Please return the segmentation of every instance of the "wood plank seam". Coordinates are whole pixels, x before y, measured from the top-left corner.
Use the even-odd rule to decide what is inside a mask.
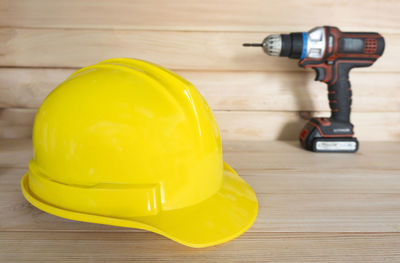
[[[79,67],[95,63],[101,60],[113,57],[136,57],[151,61],[172,69],[192,69],[197,70],[201,69],[214,70],[253,70],[300,71],[295,62],[288,59],[268,58],[261,52],[251,49],[242,48],[242,43],[246,41],[260,41],[270,32],[260,33],[200,32],[160,31],[162,32],[118,30],[109,31],[83,30],[72,29],[68,30],[52,29],[16,29],[0,28],[0,40],[4,41],[7,45],[0,46],[0,51],[3,55],[0,60],[0,66],[21,66],[28,67],[33,66],[56,67]],[[374,65],[373,70],[361,68],[358,71],[398,71],[398,67],[396,62],[400,60],[400,34],[383,35],[393,45],[388,45],[385,52],[392,56],[384,56]],[[42,56],[37,50],[46,50],[46,56]]]

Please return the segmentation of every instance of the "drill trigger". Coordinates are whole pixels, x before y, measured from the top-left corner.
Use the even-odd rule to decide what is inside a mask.
[[[312,67],[315,71],[316,72],[316,76],[315,80],[318,81],[323,81],[325,77],[325,69],[321,67]]]

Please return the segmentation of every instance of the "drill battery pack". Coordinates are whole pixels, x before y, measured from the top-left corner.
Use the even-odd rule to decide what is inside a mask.
[[[349,122],[343,122],[335,120],[328,118],[311,118],[305,126],[300,134],[300,142],[305,149],[316,152],[347,152],[352,153],[357,151],[359,143],[355,137],[353,137],[353,125]]]

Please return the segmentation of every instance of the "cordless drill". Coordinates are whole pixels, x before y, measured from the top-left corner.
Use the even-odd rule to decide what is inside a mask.
[[[352,68],[371,66],[383,53],[385,44],[384,39],[380,34],[367,32],[342,32],[336,27],[324,26],[315,28],[307,32],[301,32],[286,34],[276,34],[268,36],[261,44],[242,44],[246,46],[255,46],[262,47],[265,53],[272,56],[279,56],[299,59],[299,66],[314,69],[316,73],[316,80],[328,83],[328,96],[331,113],[330,118],[311,118],[300,133],[300,143],[305,149],[318,152],[356,152],[359,144],[353,133],[353,126],[350,121],[350,115],[352,99],[352,93],[349,78],[349,72]]]

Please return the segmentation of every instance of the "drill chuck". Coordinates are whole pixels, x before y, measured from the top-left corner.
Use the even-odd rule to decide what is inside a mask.
[[[301,59],[305,57],[307,49],[307,33],[292,33],[290,34],[276,34],[270,35],[260,44],[246,43],[242,46],[251,47],[255,47],[260,46],[263,48],[264,52],[271,56],[282,56],[292,58],[296,58]]]
[[[271,56],[278,56],[281,54],[282,46],[282,38],[280,34],[272,34],[274,35],[270,35],[266,38],[264,40],[262,44],[262,45],[264,52]]]

